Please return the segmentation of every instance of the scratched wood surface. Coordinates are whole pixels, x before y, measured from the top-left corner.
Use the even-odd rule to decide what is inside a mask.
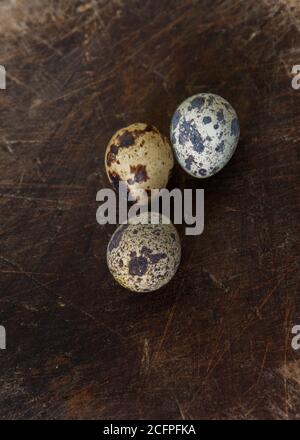
[[[7,68],[7,91],[0,90],[0,324],[6,327],[8,349],[0,351],[0,417],[6,419],[146,419],[246,419],[259,418],[300,419],[300,354],[291,349],[291,327],[300,322],[299,275],[299,162],[300,92],[292,89],[290,72],[294,64],[300,64],[300,4],[298,0],[144,0],[74,0],[3,0],[0,4],[0,63]],[[137,121],[154,124],[167,136],[170,118],[175,108],[186,96],[208,90],[222,95],[234,105],[241,120],[241,139],[235,155],[226,169],[207,181],[195,181],[177,168],[171,186],[205,189],[205,232],[196,238],[184,236],[181,228],[183,256],[179,272],[170,284],[155,294],[133,295],[114,282],[106,267],[106,246],[115,227],[97,225],[95,193],[107,185],[103,161],[105,145],[116,129]]]

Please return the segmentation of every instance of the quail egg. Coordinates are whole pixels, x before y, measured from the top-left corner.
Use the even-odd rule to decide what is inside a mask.
[[[156,127],[142,123],[135,123],[117,131],[111,139],[106,149],[105,160],[106,171],[109,179],[114,188],[118,190],[120,180],[124,182],[131,196],[133,201],[139,199],[139,190],[143,189],[149,194],[150,189],[160,189],[166,187],[174,162],[172,149],[166,137],[161,134]]]
[[[177,109],[172,118],[170,133],[171,140],[175,153],[176,158],[183,169],[192,176],[199,178],[204,178],[212,176],[223,168],[228,162],[232,156],[236,148],[238,142],[240,131],[238,118],[236,112],[229,102],[220,96],[209,93],[200,93],[185,100]]]
[[[118,227],[111,238],[107,248],[107,262],[110,272],[119,284],[128,289],[135,292],[149,292],[157,290],[170,281],[177,271],[180,262],[181,254],[181,246],[179,237],[176,229],[172,223],[168,224],[138,224],[132,221],[128,224],[123,224]]]

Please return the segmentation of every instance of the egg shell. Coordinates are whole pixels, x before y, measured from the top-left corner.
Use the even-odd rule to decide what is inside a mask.
[[[180,262],[181,254],[181,246],[179,237],[176,229],[173,224],[123,224],[118,227],[112,236],[107,248],[107,263],[111,273],[119,284],[128,289],[135,292],[149,292],[157,290],[170,281],[177,271]]]
[[[176,158],[183,169],[189,174],[198,178],[204,178],[212,176],[223,168],[228,162],[232,156],[237,146],[240,132],[238,117],[234,109],[229,102],[220,96],[209,93],[200,93],[189,98],[182,102],[173,115],[171,124],[170,133],[171,140]]]
[[[172,169],[174,165],[173,151],[166,137],[161,134],[156,127],[142,123],[135,123],[116,132],[110,141],[106,149],[105,160],[106,171],[109,179],[114,188],[118,191],[119,182],[123,180],[134,201],[139,198],[138,190],[141,189],[148,191],[152,189],[160,189],[166,187]]]

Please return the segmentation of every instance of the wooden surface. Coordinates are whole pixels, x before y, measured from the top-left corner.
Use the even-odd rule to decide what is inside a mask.
[[[300,323],[299,275],[299,162],[300,92],[291,88],[291,68],[300,62],[300,3],[296,0],[144,0],[81,1],[5,0],[0,3],[0,61],[7,69],[7,91],[0,91],[0,275],[1,279],[0,322],[7,330],[7,350],[0,351],[0,417],[33,419],[144,418],[170,419],[229,418],[300,418],[300,353],[291,349],[291,327]],[[115,227],[96,225],[96,191],[107,186],[103,160],[106,143],[116,129],[136,121],[154,124],[167,136],[171,114],[186,96],[203,91],[218,93],[230,101],[238,112],[241,123],[241,139],[235,155],[226,169],[207,181],[195,181],[177,168],[171,187],[205,188],[205,232],[196,238],[184,236],[181,228],[183,255],[181,267],[174,280],[156,294],[133,295],[116,285],[106,267],[106,245]]]

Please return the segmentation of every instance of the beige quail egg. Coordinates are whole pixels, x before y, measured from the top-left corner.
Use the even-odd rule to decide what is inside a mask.
[[[176,229],[173,224],[136,224],[132,222],[128,224],[123,224],[118,227],[111,238],[107,248],[107,263],[111,273],[119,284],[128,289],[135,292],[149,292],[157,290],[170,281],[177,271],[180,262],[181,254],[181,246],[179,237]]]
[[[135,123],[117,131],[111,139],[106,149],[105,160],[106,171],[109,179],[114,188],[118,190],[120,180],[124,182],[133,200],[139,200],[139,190],[142,189],[148,192],[152,189],[160,189],[166,187],[174,162],[172,149],[166,137],[161,134],[156,127],[142,123]]]

